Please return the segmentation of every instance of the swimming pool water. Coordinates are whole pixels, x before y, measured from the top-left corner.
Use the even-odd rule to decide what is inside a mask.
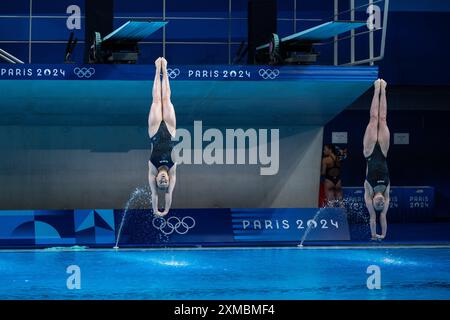
[[[450,248],[397,248],[375,247],[371,248],[313,248],[262,248],[210,249],[104,250],[64,251],[37,250],[33,251],[0,251],[0,299],[289,299],[450,299]],[[368,290],[366,283],[368,276],[367,267],[371,265],[379,265],[381,273],[381,290]],[[80,266],[80,276],[81,290],[68,290],[66,282],[69,275],[66,270],[69,265]]]

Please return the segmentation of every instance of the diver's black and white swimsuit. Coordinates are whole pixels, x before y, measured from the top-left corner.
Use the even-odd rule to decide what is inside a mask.
[[[169,170],[174,164],[171,155],[174,144],[172,140],[172,136],[169,131],[165,122],[163,120],[160,125],[156,134],[151,137],[151,141],[152,149],[150,159],[151,163],[158,169],[163,166],[166,166]]]
[[[384,193],[390,182],[388,168],[386,158],[382,152],[381,148],[378,142],[377,142],[371,155],[366,158],[367,164],[367,174],[366,179],[371,186],[374,193],[379,192]]]
[[[329,168],[326,168],[326,172],[324,178],[329,180],[335,185],[339,184],[338,183],[341,179],[340,175],[341,171],[340,168],[340,164],[337,158],[333,160],[333,166]]]

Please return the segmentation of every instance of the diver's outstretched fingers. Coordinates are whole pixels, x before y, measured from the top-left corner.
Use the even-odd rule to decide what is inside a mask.
[[[165,212],[160,212],[159,210],[155,212],[154,211],[154,215],[158,217],[163,217],[167,215],[167,213]]]

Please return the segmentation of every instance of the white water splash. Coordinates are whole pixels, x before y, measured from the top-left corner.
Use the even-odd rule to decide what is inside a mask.
[[[151,191],[149,187],[137,187],[131,194],[125,206],[123,215],[117,236],[116,245],[115,243],[114,249],[118,249],[118,246],[123,227],[129,210],[134,209],[141,209],[152,208],[151,197]]]
[[[165,266],[180,267],[184,267],[189,265],[190,264],[184,261],[178,261],[171,259],[173,260],[165,261],[156,261],[160,264]]]
[[[389,265],[417,265],[419,264],[415,261],[407,260],[399,258],[392,258],[386,257],[382,259],[382,263]]]
[[[303,244],[309,233],[313,225],[317,225],[317,221],[316,221],[319,216],[323,211],[323,210],[327,208],[328,207],[324,207],[322,208],[321,208],[317,211],[312,220],[308,220],[307,227],[307,228],[300,242],[299,247],[303,247]],[[314,221],[316,223],[309,223],[310,221]]]
[[[323,212],[325,209],[330,208],[340,208],[346,211],[347,200],[343,199],[341,200],[335,200],[327,201],[324,205],[323,207],[319,208],[319,209],[314,216],[312,220],[308,220],[307,227],[307,228],[300,242],[299,247],[303,247],[303,244],[311,230],[311,229],[317,225],[317,221],[319,217]],[[315,223],[310,223],[308,222],[312,221]]]

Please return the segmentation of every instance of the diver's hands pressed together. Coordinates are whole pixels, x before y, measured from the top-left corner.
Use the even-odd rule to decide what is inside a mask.
[[[166,209],[162,212],[157,209],[155,210],[154,208],[153,212],[155,216],[162,217],[166,216],[169,212],[169,209]]]
[[[158,211],[157,215],[161,217],[162,217],[168,214],[169,212],[169,208],[166,209],[165,208],[163,212],[160,212]]]

